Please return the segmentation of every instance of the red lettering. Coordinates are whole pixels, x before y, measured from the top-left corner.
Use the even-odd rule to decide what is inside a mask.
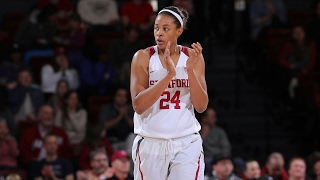
[[[181,79],[177,79],[177,87],[181,87],[182,86],[181,81]]]
[[[150,86],[154,85],[154,80],[150,80]]]

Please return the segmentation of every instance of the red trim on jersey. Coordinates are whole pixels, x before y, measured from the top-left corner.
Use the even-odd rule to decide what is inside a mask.
[[[182,50],[181,51],[189,57],[188,48],[189,47],[183,46],[182,45]]]
[[[200,169],[200,161],[201,153],[198,159],[198,168],[197,168],[195,180],[198,180],[198,177]]]
[[[143,174],[140,166],[141,165],[141,161],[139,151],[138,152],[139,164],[138,168],[139,166],[139,171],[141,176],[141,180],[145,179],[143,178]]]
[[[156,52],[153,46],[149,47],[147,49],[149,53],[150,59],[152,55]]]

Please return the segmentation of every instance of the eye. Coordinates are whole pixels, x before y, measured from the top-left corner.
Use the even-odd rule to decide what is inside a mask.
[[[154,30],[158,31],[160,29],[158,27],[154,27]]]
[[[164,28],[164,31],[168,31],[169,29],[168,28]]]

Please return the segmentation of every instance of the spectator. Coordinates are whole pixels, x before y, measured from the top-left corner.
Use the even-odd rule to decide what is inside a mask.
[[[72,3],[68,0],[38,0],[37,7],[38,9],[42,9],[46,6],[49,5],[54,5],[57,9],[57,28],[60,30],[64,30],[68,28],[68,21],[69,15],[70,17],[73,12],[73,8],[74,10]]]
[[[205,176],[205,180],[241,180],[240,178],[233,173],[234,167],[232,160],[229,156],[219,155],[218,155],[213,159],[212,164],[212,172],[210,172],[210,174]]]
[[[250,13],[251,29],[252,39],[255,40],[259,38],[260,37],[266,37],[266,32],[267,28],[272,27],[280,27],[284,26],[287,22],[287,14],[285,5],[283,1],[281,0],[256,0],[251,3],[250,9]]]
[[[56,111],[57,111],[62,108],[63,98],[65,95],[69,90],[69,85],[67,81],[63,79],[62,79],[60,80],[59,81],[57,85],[56,92],[56,93],[52,95],[48,101],[48,104]]]
[[[39,180],[50,179],[54,180],[59,179],[69,180],[73,180],[74,178],[72,165],[70,161],[66,159],[60,158],[57,152],[58,152],[58,148],[59,144],[58,143],[59,139],[60,138],[53,134],[48,133],[44,138],[43,141],[43,146],[46,152],[46,154],[45,158],[44,158],[38,162],[36,162],[31,173],[33,176],[32,180]]]
[[[114,101],[111,103],[105,105],[101,108],[100,113],[99,120],[101,124],[102,125],[106,127],[107,131],[107,136],[113,146],[114,149],[123,149],[124,147],[125,141],[127,137],[133,130],[133,109],[130,103],[128,103],[128,90],[122,87],[119,87],[116,91],[114,96]]]
[[[52,48],[53,44],[53,38],[55,34],[56,30],[56,26],[55,22],[57,11],[56,7],[52,5],[47,5],[40,11],[35,13],[35,17],[30,16],[30,17],[21,22],[21,23],[18,29],[14,38],[14,42],[22,45],[26,50],[41,49],[45,49]]]
[[[122,23],[124,27],[128,26],[130,24],[134,24],[139,26],[141,30],[145,31],[150,30],[152,26],[153,28],[155,18],[155,14],[152,7],[148,1],[146,0],[130,0],[123,5],[121,9],[121,15]]]
[[[316,177],[315,176],[315,180],[320,180],[320,159],[316,161],[313,165],[313,171]]]
[[[92,169],[90,170],[81,171],[77,171],[76,176],[77,174],[77,180],[88,180],[105,179],[109,178],[113,176],[113,169],[112,169],[109,167],[108,158],[104,150],[98,149],[99,150],[92,151],[90,154],[90,164]]]
[[[112,88],[117,82],[118,75],[115,69],[109,62],[108,57],[106,52],[102,50],[101,49],[98,56],[99,60],[97,63],[93,64],[88,60],[84,58],[81,63],[81,75],[80,73],[81,79],[81,92],[84,92],[85,95],[98,94],[102,95],[109,94],[110,94]]]
[[[269,155],[269,156],[265,166],[261,171],[261,175],[269,174],[274,180],[288,180],[288,175],[285,169],[284,168],[284,160],[282,154],[281,154],[277,152],[274,152]]]
[[[320,49],[320,2],[319,0],[316,4],[315,10],[316,12],[316,16],[310,23],[308,29],[308,36],[312,41],[316,42],[316,44],[319,51]]]
[[[108,157],[111,157],[113,153],[113,149],[109,141],[106,137],[106,131],[104,127],[99,124],[94,124],[89,127],[87,131],[87,134],[85,142],[80,154],[79,161],[80,168],[83,170],[88,169],[90,169],[90,152],[99,149],[104,149],[107,154]]]
[[[70,90],[75,90],[77,89],[79,85],[79,81],[78,74],[76,70],[69,67],[69,64],[68,59],[66,55],[66,50],[62,47],[57,47],[54,52],[54,61],[53,65],[47,64],[42,67],[41,70],[42,91],[45,93],[50,94],[54,93],[56,89],[57,82],[59,82],[59,80],[64,79],[68,82]]]
[[[101,25],[113,27],[119,20],[118,9],[116,2],[113,0],[81,0],[78,2],[78,6],[77,11],[81,18],[83,20],[88,23],[92,25]]]
[[[49,133],[53,133],[57,136],[59,148],[58,149],[58,156],[65,158],[69,158],[71,157],[69,140],[64,130],[60,128],[53,125],[53,110],[51,106],[47,105],[40,106],[38,117],[39,123],[26,129],[23,133],[20,140],[21,158],[22,163],[27,164],[31,162],[32,160],[36,161],[45,158],[46,154],[46,150],[43,146],[43,138]]]
[[[56,36],[54,39],[56,43],[63,46],[67,46],[71,52],[77,52],[81,51],[85,44],[86,32],[85,26],[80,18],[77,14],[73,14],[73,15],[69,17],[69,26],[70,28],[68,32],[66,37],[62,37]]]
[[[22,51],[21,46],[15,43],[10,47],[9,53],[9,57],[8,61],[5,61],[1,64],[0,69],[0,84],[5,85],[6,85],[8,89],[12,89],[13,88],[17,85],[17,82],[18,72],[24,69],[30,69],[28,65],[24,64],[22,61]]]
[[[113,177],[106,179],[109,180],[132,180],[134,179],[132,175],[129,174],[130,168],[129,154],[125,151],[123,150],[119,150],[113,154],[111,158],[111,164],[114,171],[114,173]]]
[[[245,166],[244,177],[241,179],[246,180],[257,180],[260,176],[261,170],[258,162],[254,160],[248,160],[247,162],[246,160]]]
[[[316,47],[315,43],[307,41],[305,34],[305,32],[302,26],[297,26],[293,28],[292,38],[292,42],[286,44],[283,49],[280,56],[280,63],[286,68],[291,70],[294,75],[299,72],[308,72],[312,70],[314,68],[316,60]]]
[[[200,132],[201,135],[203,140],[203,147],[206,159],[208,159],[212,158],[217,155],[223,154],[227,156],[231,155],[231,148],[230,143],[226,134],[224,130],[216,125],[216,123],[218,119],[215,110],[211,107],[209,107],[204,113],[201,119],[201,124],[202,128]]]
[[[130,68],[131,64],[131,60],[136,51],[143,48],[144,44],[138,40],[139,35],[140,33],[138,27],[133,25],[128,25],[125,29],[124,33],[124,37],[116,41],[110,45],[108,53],[109,57],[109,60],[119,73],[121,82],[128,87],[129,87],[131,69]]]
[[[55,119],[55,125],[64,129],[68,136],[69,140],[72,145],[79,145],[84,140],[85,136],[87,120],[87,113],[85,109],[81,108],[81,106],[79,100],[78,93],[75,91],[70,91],[65,94],[63,101],[62,109],[58,110]]]
[[[19,149],[18,149],[16,141],[10,136],[10,132],[4,119],[0,118],[0,170],[2,170],[13,169],[18,168],[17,159],[17,158],[19,155]]]
[[[306,177],[306,163],[304,159],[300,157],[292,157],[289,163],[289,168],[288,170],[289,178],[287,179],[292,180],[306,180],[305,175]]]
[[[35,120],[36,118],[35,116],[40,106],[44,104],[44,98],[42,93],[39,89],[34,87],[32,84],[32,78],[31,74],[29,70],[23,70],[18,73],[18,85],[13,89],[9,91],[9,101],[11,108],[11,110],[14,116],[15,122],[17,122],[23,120]]]
[[[22,179],[20,175],[15,173],[11,173],[7,175],[6,180],[21,180]]]
[[[305,73],[310,72],[314,67],[316,63],[316,56],[317,51],[315,43],[307,41],[305,35],[304,29],[300,26],[293,27],[292,42],[286,44],[283,49],[280,55],[280,62],[282,66],[283,66],[290,71],[289,74],[290,79],[291,77],[289,84],[289,94],[291,98],[295,97],[294,89],[297,87],[298,83],[297,74],[302,72]]]

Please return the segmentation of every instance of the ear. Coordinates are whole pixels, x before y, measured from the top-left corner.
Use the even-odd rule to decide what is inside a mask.
[[[181,27],[177,29],[177,33],[178,37],[182,34],[184,30],[183,27]]]

